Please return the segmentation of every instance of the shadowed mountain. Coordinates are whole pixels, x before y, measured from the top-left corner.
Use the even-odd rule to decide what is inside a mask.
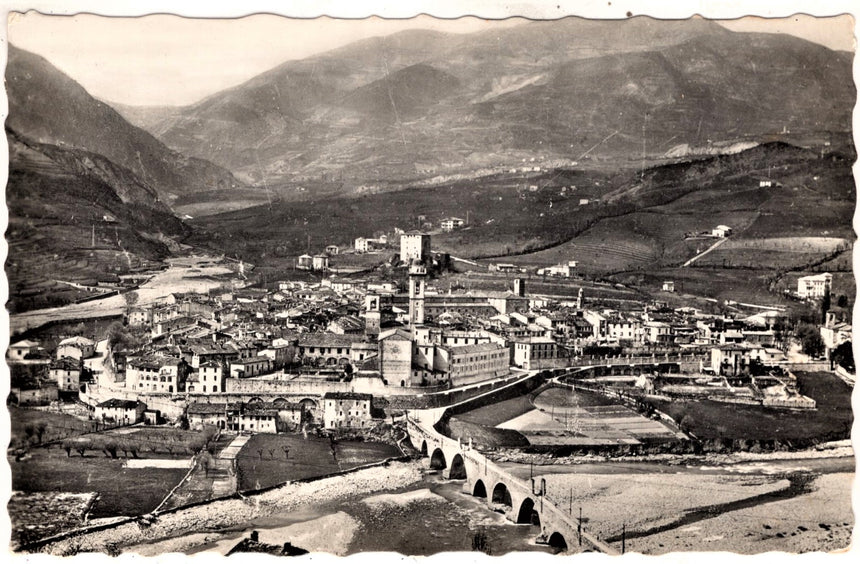
[[[457,93],[460,83],[459,79],[425,64],[419,64],[405,68],[353,91],[341,102],[342,106],[352,109],[370,118],[386,122],[397,122],[418,117],[431,106]]]
[[[143,182],[154,188],[163,200],[168,201],[174,196],[183,193],[242,186],[228,171],[199,158],[191,158],[168,148],[149,133],[130,124],[110,106],[91,97],[84,88],[41,57],[10,45],[6,74],[6,86],[9,103],[8,126],[20,134],[40,143],[57,145],[103,155],[113,163],[131,171]]]
[[[11,165],[5,194],[10,222],[5,236],[10,248],[6,268],[10,289],[10,310],[17,311],[61,303],[81,297],[72,284],[91,284],[117,281],[117,275],[152,264],[179,249],[179,243],[190,231],[159,198],[152,188],[141,183],[132,172],[111,162],[103,156],[78,149],[37,143],[7,129]]]
[[[174,149],[219,163],[249,182],[301,182],[336,175],[344,184],[336,189],[350,193],[366,182],[414,180],[441,174],[472,174],[476,169],[503,168],[533,155],[568,162],[583,158],[629,161],[713,151],[722,144],[771,141],[781,134],[799,138],[848,131],[855,92],[851,76],[851,54],[833,51],[792,36],[736,33],[706,20],[666,21],[638,17],[623,21],[601,21],[570,18],[465,34],[413,30],[361,41],[299,61],[289,61],[250,80],[169,115],[149,129]]]

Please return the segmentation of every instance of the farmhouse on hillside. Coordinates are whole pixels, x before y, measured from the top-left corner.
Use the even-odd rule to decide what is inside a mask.
[[[830,292],[832,280],[832,274],[827,273],[820,274],[802,277],[798,279],[797,295],[801,298],[808,299],[823,298],[826,294]]]

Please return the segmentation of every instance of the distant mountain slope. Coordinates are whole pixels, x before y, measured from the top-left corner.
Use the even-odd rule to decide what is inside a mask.
[[[387,122],[393,122],[417,117],[428,107],[445,98],[456,94],[461,82],[458,79],[425,63],[407,67],[353,91],[341,102],[343,106],[357,111],[367,117]]]
[[[759,139],[785,131],[801,133],[849,130],[855,89],[849,79],[851,57],[793,37],[747,33],[731,41],[707,35],[655,51],[607,56],[562,64],[548,82],[499,96],[486,104],[484,117],[516,126],[521,144],[528,145],[536,136],[560,149],[571,140],[571,132],[597,143],[603,136],[618,132],[605,146],[618,152],[658,154],[681,141],[699,146],[725,139]]]
[[[853,149],[819,152],[781,143],[769,143],[732,155],[723,155],[636,171],[549,169],[529,179],[535,189],[525,189],[516,174],[380,194],[332,198],[315,202],[279,202],[194,220],[196,242],[258,264],[272,264],[307,251],[310,236],[311,252],[328,244],[347,245],[355,238],[381,230],[414,228],[418,215],[438,226],[441,217],[470,217],[469,228],[432,235],[434,249],[469,258],[495,257],[528,265],[552,264],[564,260],[580,260],[585,272],[599,275],[631,268],[683,262],[695,253],[695,244],[685,241],[685,232],[708,231],[720,223],[732,225],[742,237],[852,237],[850,223],[856,199],[850,165],[857,156]],[[772,179],[774,186],[760,187],[762,179]]]
[[[416,30],[361,41],[299,61],[292,61],[168,116],[149,129],[171,147],[222,165],[247,181],[273,183],[337,175],[346,180],[342,190],[349,192],[365,182],[382,179],[407,180],[439,174],[468,173],[482,167],[505,167],[531,156],[570,162],[584,156],[627,160],[659,157],[669,152],[706,152],[735,141],[770,141],[777,135],[825,138],[828,131],[848,132],[856,93],[851,76],[851,54],[835,52],[792,36],[735,33],[706,20],[665,21],[639,17],[623,21],[602,21],[567,18],[463,35]]]
[[[9,250],[6,270],[10,286],[10,310],[16,311],[57,304],[80,297],[67,282],[91,284],[101,281],[116,281],[119,274],[152,264],[176,251],[189,230],[160,199],[153,189],[141,183],[132,172],[111,162],[103,156],[77,149],[37,143],[7,129],[10,157],[10,166],[6,194],[9,224],[6,234]]]
[[[184,193],[226,188],[242,185],[228,171],[198,158],[190,158],[166,146],[150,134],[130,124],[110,106],[93,98],[78,84],[41,57],[10,45],[6,74],[6,86],[9,103],[9,115],[7,125],[22,135],[39,142],[84,150],[102,155],[114,163],[128,169],[144,182],[155,189],[163,200],[168,201],[174,196]]]

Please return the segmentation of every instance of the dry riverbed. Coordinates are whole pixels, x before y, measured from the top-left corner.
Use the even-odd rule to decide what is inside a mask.
[[[335,477],[304,483],[292,483],[264,493],[242,499],[230,499],[160,515],[150,524],[134,522],[106,530],[87,533],[45,545],[43,552],[58,555],[80,552],[103,552],[109,547],[115,547],[124,552],[159,553],[183,551],[218,537],[217,532],[239,527],[250,521],[278,513],[298,510],[311,505],[388,489],[405,487],[421,480],[419,464],[394,462],[385,467],[374,467]]]

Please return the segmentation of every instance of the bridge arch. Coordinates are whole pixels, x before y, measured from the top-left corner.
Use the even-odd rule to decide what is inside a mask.
[[[430,468],[439,470],[444,469],[448,466],[447,465],[444,453],[440,448],[436,448],[433,452],[431,456],[430,463]]]
[[[424,457],[428,456],[428,451],[427,442],[426,440],[422,441],[422,442],[420,450],[422,457]]]
[[[521,503],[517,516],[516,523],[521,524],[528,524],[540,526],[540,514],[535,508],[535,503],[533,499],[527,496]]]
[[[449,473],[449,479],[466,479],[467,477],[466,469],[465,464],[463,458],[460,454],[456,454],[452,459],[450,468]]]
[[[482,480],[479,479],[475,484],[473,492],[473,496],[482,498],[487,499],[487,492],[486,487]]]
[[[263,399],[259,397],[251,397],[247,402],[247,404],[250,404],[263,403]]]
[[[316,400],[309,398],[302,398],[299,402],[304,409],[309,410],[318,408],[318,403]]]
[[[548,545],[557,550],[557,552],[563,552],[567,550],[568,546],[566,541],[564,537],[558,532],[553,532],[550,536],[548,540]]]
[[[513,504],[510,492],[505,484],[499,481],[493,488],[491,502],[495,504],[499,504],[507,506],[508,508],[512,508]]]

